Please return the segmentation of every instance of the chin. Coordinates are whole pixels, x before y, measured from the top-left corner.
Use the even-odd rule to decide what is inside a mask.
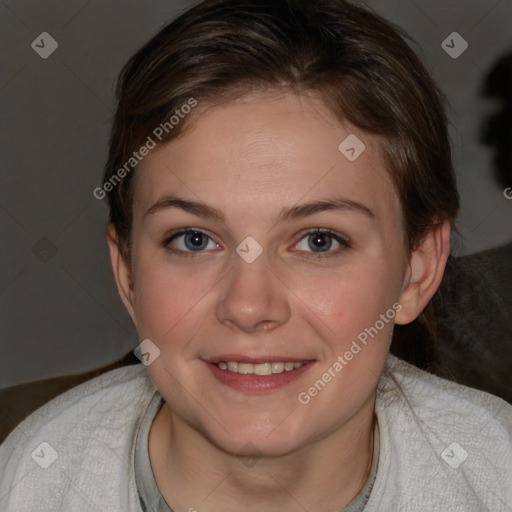
[[[268,457],[275,457],[282,456],[297,450],[304,444],[304,432],[299,436],[293,430],[300,430],[299,425],[294,429],[288,425],[284,426],[283,417],[269,423],[268,418],[264,420],[254,418],[250,421],[232,423],[226,422],[221,424],[226,426],[225,430],[216,426],[215,431],[207,435],[214,444],[224,451],[243,457],[249,457],[258,458],[263,456]]]

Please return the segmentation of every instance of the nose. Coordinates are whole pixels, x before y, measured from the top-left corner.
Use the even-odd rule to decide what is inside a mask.
[[[228,274],[216,305],[216,315],[218,320],[232,329],[239,329],[246,333],[252,333],[262,331],[270,331],[286,323],[290,316],[290,307],[288,299],[286,285],[276,277],[276,271],[271,268],[264,253],[252,263],[248,263],[236,255],[233,269]]]

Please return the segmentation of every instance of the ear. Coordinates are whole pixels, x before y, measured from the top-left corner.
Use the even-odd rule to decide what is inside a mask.
[[[447,221],[433,227],[420,244],[411,254],[399,301],[402,308],[397,314],[395,320],[396,324],[407,324],[416,319],[426,306],[439,287],[443,276],[450,250],[450,225]]]
[[[135,302],[135,297],[130,266],[123,258],[119,249],[118,239],[114,225],[111,223],[107,225],[106,232],[107,243],[109,248],[111,266],[113,271],[118,291],[122,301],[130,316],[136,329],[137,327],[136,317],[134,308]]]

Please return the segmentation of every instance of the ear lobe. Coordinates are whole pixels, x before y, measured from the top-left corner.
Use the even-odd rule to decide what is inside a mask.
[[[117,236],[114,225],[111,223],[107,225],[106,232],[107,243],[109,248],[110,260],[111,265],[114,275],[119,295],[130,316],[135,327],[137,327],[135,311],[134,308],[135,298],[132,281],[131,270],[128,264],[123,258],[120,251]]]
[[[417,248],[412,252],[399,301],[403,308],[397,314],[395,320],[396,324],[407,324],[416,319],[428,303],[437,290],[442,280],[448,257],[450,253],[450,225],[448,221],[433,227]]]

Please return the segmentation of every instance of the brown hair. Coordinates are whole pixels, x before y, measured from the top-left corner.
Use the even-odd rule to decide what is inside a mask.
[[[117,84],[117,106],[111,134],[109,155],[104,174],[104,186],[160,124],[193,98],[202,106],[212,106],[256,91],[289,90],[299,93],[316,93],[340,121],[346,120],[364,131],[381,136],[384,160],[400,200],[403,213],[405,247],[409,254],[436,223],[448,220],[453,224],[459,209],[459,199],[456,187],[442,95],[418,58],[404,40],[407,36],[399,29],[367,9],[338,0],[205,0],[187,11],[165,27],[133,56],[124,66]],[[107,193],[111,221],[115,227],[122,256],[130,263],[133,186],[133,171]],[[177,136],[190,121],[187,117],[161,138],[166,142]],[[423,321],[432,312],[426,311],[418,321]],[[432,360],[429,346],[425,358]]]

